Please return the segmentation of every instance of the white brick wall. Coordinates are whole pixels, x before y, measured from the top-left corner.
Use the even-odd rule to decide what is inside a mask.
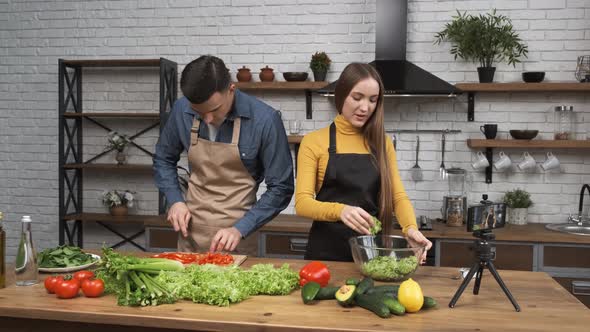
[[[21,214],[32,214],[38,247],[45,248],[57,244],[58,207],[57,154],[57,58],[77,59],[92,58],[168,58],[179,63],[179,69],[199,55],[209,53],[223,58],[234,75],[243,64],[256,71],[266,65],[273,67],[280,81],[284,71],[308,71],[309,56],[318,49],[328,52],[334,62],[327,79],[334,80],[346,64],[352,61],[371,61],[374,56],[375,0],[187,1],[21,1],[0,1],[0,210],[5,213],[9,256],[14,255]],[[465,96],[452,101],[428,99],[387,100],[387,129],[460,129],[462,133],[449,136],[446,165],[467,168],[471,179],[469,200],[476,201],[482,193],[489,193],[492,199],[499,199],[506,190],[521,187],[530,191],[535,202],[530,218],[535,222],[562,222],[577,206],[580,183],[590,182],[590,158],[587,151],[553,150],[561,162],[561,171],[544,173],[538,168],[525,174],[514,167],[505,173],[494,173],[494,184],[486,185],[483,172],[474,172],[470,166],[475,154],[465,145],[465,138],[480,138],[479,125],[491,122],[499,124],[500,137],[506,138],[509,129],[528,128],[541,130],[541,137],[550,138],[552,131],[552,106],[562,104],[573,105],[580,116],[579,134],[588,133],[590,118],[590,97],[584,94],[477,94],[475,122],[467,122]],[[514,26],[529,46],[530,57],[514,67],[499,63],[495,81],[519,81],[522,70],[545,70],[547,81],[573,80],[577,56],[590,53],[590,2],[586,0],[460,1],[409,0],[408,59],[452,82],[478,81],[474,64],[453,60],[448,45],[433,45],[434,36],[458,9],[479,12],[496,8],[513,19]],[[157,71],[125,70],[86,70],[84,74],[84,106],[86,111],[108,111],[115,110],[144,111],[157,109]],[[400,134],[398,147],[399,164],[406,188],[419,214],[437,217],[446,184],[437,178],[440,159],[440,135],[422,134],[421,164],[427,181],[413,183],[407,170],[413,166],[415,134]],[[84,204],[88,211],[104,211],[99,200],[102,189],[137,189],[140,200],[138,212],[155,213],[156,191],[150,176],[87,172]],[[281,111],[288,129],[288,120],[302,119],[305,133],[326,126],[334,116],[333,99],[314,98],[314,120],[305,120],[303,94],[265,92],[258,95]],[[85,122],[85,157],[101,151],[106,141],[103,130]],[[117,241],[95,227],[88,227],[84,237],[89,247]],[[122,123],[107,119],[106,124],[119,131],[134,135],[147,121],[141,120]],[[136,141],[151,150],[157,138],[157,131],[153,130]],[[129,152],[131,162],[150,162],[142,152],[133,148]],[[522,150],[506,150],[513,161],[518,163]],[[547,151],[529,151],[540,162]],[[112,154],[102,160],[114,160]],[[292,205],[284,212],[293,213]]]

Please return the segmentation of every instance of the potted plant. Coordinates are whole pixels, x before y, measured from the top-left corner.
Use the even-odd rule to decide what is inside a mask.
[[[515,189],[515,190],[506,192],[504,196],[503,201],[508,207],[507,215],[509,223],[517,225],[523,225],[527,224],[528,208],[533,204],[530,198],[530,194],[526,191],[521,189]]]
[[[103,205],[108,208],[111,215],[116,216],[123,216],[128,214],[128,209],[134,206],[134,192],[126,190],[125,191],[111,190],[103,193],[102,198]]]
[[[453,21],[446,24],[443,30],[436,34],[436,39],[435,43],[439,44],[445,41],[450,41],[452,45],[450,52],[455,58],[459,57],[465,60],[479,63],[478,72],[480,83],[492,83],[495,70],[494,63],[506,61],[513,66],[520,61],[521,56],[527,57],[528,47],[524,45],[518,35],[514,32],[511,20],[503,15],[497,15],[495,9],[490,13],[475,16],[457,11],[458,15],[453,17]]]
[[[317,52],[311,56],[310,67],[314,75],[314,81],[325,81],[327,72],[331,64],[331,60],[328,55],[324,52]]]
[[[121,135],[114,131],[110,131],[108,135],[108,142],[106,146],[106,150],[117,150],[116,159],[118,164],[121,165],[125,163],[126,157],[124,153],[123,154],[125,147],[132,141],[125,135]]]

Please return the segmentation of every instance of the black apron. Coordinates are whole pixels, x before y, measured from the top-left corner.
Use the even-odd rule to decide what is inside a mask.
[[[336,154],[336,127],[333,122],[330,127],[329,158],[326,171],[321,189],[315,198],[319,201],[326,202],[335,202],[362,208],[374,217],[380,212],[378,208],[380,185],[380,176],[378,170],[373,163],[370,154]],[[349,238],[361,235],[347,226],[341,221],[334,222],[314,221],[310,231],[305,256],[305,260],[353,261],[351,250],[348,242]]]

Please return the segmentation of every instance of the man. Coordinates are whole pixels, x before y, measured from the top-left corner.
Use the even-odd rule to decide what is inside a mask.
[[[289,204],[294,189],[292,160],[284,127],[279,113],[259,100],[240,91],[230,81],[230,75],[223,61],[215,56],[202,56],[187,65],[181,75],[181,87],[184,97],[176,102],[156,146],[156,152],[153,159],[156,185],[165,194],[169,207],[167,219],[179,234],[178,247],[179,251],[217,251],[221,250],[234,251],[241,240],[272,219]],[[176,167],[182,151],[187,151],[190,170],[189,183],[185,202],[178,182]],[[256,193],[259,185],[264,179],[268,189],[256,202]]]

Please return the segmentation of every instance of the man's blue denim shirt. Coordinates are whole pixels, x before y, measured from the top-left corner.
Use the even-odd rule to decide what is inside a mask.
[[[279,113],[263,102],[236,89],[234,103],[226,119],[219,128],[216,139],[217,142],[231,143],[233,121],[238,115],[241,119],[241,129],[238,147],[242,161],[258,186],[264,179],[268,189],[254,205],[235,225],[244,238],[272,219],[288,206],[294,191],[293,164],[285,130]],[[187,98],[183,97],[176,101],[156,145],[156,152],[153,159],[153,165],[156,185],[165,195],[169,206],[177,202],[185,202],[177,176],[177,163],[183,150],[187,152],[190,146],[190,131],[195,116],[200,118],[199,114],[193,111]],[[209,140],[208,126],[202,121],[199,128],[200,137]]]

